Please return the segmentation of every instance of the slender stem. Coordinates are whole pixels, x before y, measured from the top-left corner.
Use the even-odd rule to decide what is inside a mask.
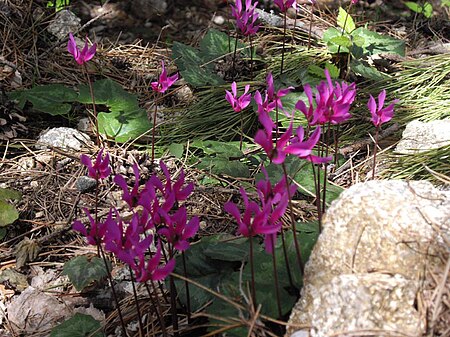
[[[277,103],[275,106],[276,115],[275,122],[276,132],[276,136],[275,141],[278,141],[279,137],[279,128],[278,124],[279,118],[279,111]]]
[[[311,162],[313,174],[313,178],[316,191],[316,205],[318,213],[319,233],[322,231],[322,212],[320,200],[320,169],[318,166],[318,176],[316,176],[316,172],[314,164]]]
[[[112,276],[103,249],[100,244],[98,246],[100,250],[101,255],[104,262],[106,271],[107,271],[107,275],[111,285],[112,294],[117,307],[117,310],[122,329],[124,336],[128,336],[126,329],[126,325],[125,325],[118,298],[115,289]]]
[[[191,309],[190,296],[189,285],[188,281],[185,281],[186,296],[187,300],[187,317],[188,323],[191,323]],[[183,271],[184,275],[186,278],[188,277],[187,272],[186,261],[186,257],[184,251],[182,253]]]
[[[282,166],[283,170],[286,181],[287,187],[287,191],[289,202],[289,207],[291,220],[291,224],[293,235],[294,243],[297,259],[298,264],[301,274],[302,276],[304,272],[304,266],[298,241],[297,239],[297,235],[295,219],[292,201],[292,196],[290,195],[290,191],[289,187],[290,185],[286,167],[285,163],[283,161]]]
[[[154,105],[155,105],[153,117],[152,137],[152,160],[151,162],[153,166],[155,155],[155,137],[156,127],[157,109],[158,100],[159,98],[157,93],[155,94],[155,98]]]
[[[172,323],[174,331],[174,337],[178,337],[179,335],[178,326],[177,305],[176,296],[177,298],[177,293],[175,285],[174,278],[171,274],[169,277],[170,290],[171,304],[172,319]],[[169,247],[169,256],[171,260],[173,257],[173,247]]]
[[[338,124],[335,130],[334,134],[334,149],[335,147],[334,156],[334,161],[335,169],[337,169],[338,161],[339,143],[339,137],[340,129],[340,125]]]
[[[278,312],[278,318],[280,318],[281,320],[282,314],[281,305],[279,288],[279,284],[277,268],[275,245],[275,240],[273,240],[272,243],[272,256],[273,268],[273,272],[275,284],[275,288],[277,304]]]
[[[292,30],[292,45],[295,46],[295,32],[297,24],[297,8],[295,8],[295,13],[294,24],[294,28]],[[295,48],[291,48],[291,54],[293,53],[294,49]]]
[[[236,37],[235,42],[233,55],[232,62],[232,78],[234,81],[236,74],[235,66],[236,62],[236,57],[238,41],[238,33],[236,30]]]
[[[145,283],[145,286],[154,310],[157,316],[159,322],[161,326],[163,337],[168,337],[167,330],[166,328],[164,319],[161,306],[155,285],[154,284],[153,280],[150,280],[156,299],[156,302],[151,291],[147,283]]]
[[[253,238],[252,236],[249,237],[250,247],[249,258],[250,262],[251,276],[251,288],[252,304],[254,309],[258,308],[257,307],[255,285],[255,280],[254,265]]]
[[[250,77],[252,81],[253,79],[253,45],[252,36],[250,35],[249,34],[250,51]]]
[[[92,84],[90,80],[89,74],[85,62],[82,66],[82,68],[86,75],[89,88],[90,94],[92,101],[93,110],[96,134],[97,146],[100,146],[100,140],[98,122],[98,118],[96,109],[95,98]]]
[[[139,303],[136,289],[135,284],[135,282],[132,270],[130,266],[128,266],[130,274],[131,282],[132,286],[133,294],[134,299],[137,312],[139,327],[139,336],[142,337],[143,337],[144,332],[144,328],[143,326],[141,312]]]
[[[349,15],[350,12],[352,7],[352,2],[350,2],[344,21],[343,28],[342,27],[341,38],[344,35],[345,31],[345,29]],[[341,45],[338,45],[337,55],[339,55],[341,47]],[[347,77],[347,70],[344,76],[345,77]]]
[[[312,29],[313,19],[314,5],[312,2],[311,7],[310,18],[310,22],[308,36],[308,42],[307,49],[309,50],[311,47],[311,37]]]
[[[295,286],[293,282],[290,265],[289,258],[288,260],[287,248],[285,240],[284,231],[282,227],[281,230],[281,235],[283,251],[284,258],[286,266],[286,269],[288,276],[289,283],[292,288],[296,287]]]
[[[282,75],[284,70],[284,64],[285,46],[285,42],[287,23],[287,12],[285,12],[284,15],[284,19],[283,34],[282,51],[281,67],[280,71],[280,75]]]
[[[326,203],[327,180],[328,164],[328,163],[325,163],[324,166],[323,188],[322,201],[322,215],[325,211],[326,205]],[[329,153],[329,146],[331,127],[331,122],[328,122],[326,135],[324,144],[325,148],[325,157],[327,157]],[[320,166],[318,169],[320,170]]]
[[[376,158],[378,142],[379,130],[379,126],[377,126],[376,129],[375,140],[374,149],[373,162],[373,166],[372,179],[375,179],[376,162]]]
[[[240,124],[241,128],[240,137],[240,149],[242,152],[243,144],[243,130],[244,126],[243,117],[243,113],[244,112],[240,111]]]

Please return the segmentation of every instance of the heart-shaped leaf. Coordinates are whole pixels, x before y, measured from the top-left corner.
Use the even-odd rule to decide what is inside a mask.
[[[80,291],[87,286],[93,282],[101,279],[107,276],[107,271],[103,260],[97,257],[93,257],[89,259],[86,255],[82,255],[74,258],[64,264],[63,274],[67,275],[74,286],[78,291]]]

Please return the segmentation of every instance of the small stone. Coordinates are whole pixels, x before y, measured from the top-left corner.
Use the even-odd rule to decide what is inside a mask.
[[[76,184],[76,186],[77,190],[81,193],[86,193],[93,190],[97,183],[96,180],[90,177],[86,176],[81,176],[77,179]]]
[[[81,19],[77,17],[74,13],[69,10],[64,9],[57,12],[54,19],[48,26],[47,30],[59,39],[67,39],[70,32],[78,31],[81,27],[80,23]]]
[[[77,125],[77,129],[82,132],[88,132],[92,130],[92,126],[90,121],[89,118],[85,117],[80,119]]]
[[[219,15],[220,16],[216,16],[213,18],[213,22],[218,25],[222,25],[226,22],[225,21],[224,17]]]
[[[87,135],[77,130],[72,128],[63,127],[53,128],[41,133],[35,148],[41,149],[45,149],[49,146],[62,149],[63,150],[74,150],[78,151],[87,144],[94,144]]]

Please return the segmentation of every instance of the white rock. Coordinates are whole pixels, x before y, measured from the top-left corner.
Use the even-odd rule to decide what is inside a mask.
[[[225,22],[225,20],[223,16],[217,15],[219,16],[214,16],[213,21],[215,24],[219,25],[223,25]]]
[[[448,252],[443,236],[450,237],[450,191],[438,191],[431,183],[416,181],[408,182],[398,181],[371,181],[354,185],[343,193],[331,206],[324,217],[323,230],[305,268],[304,285],[301,296],[291,315],[290,324],[311,326],[311,337],[355,335],[362,329],[381,329],[385,331],[400,331],[408,335],[421,335],[424,331],[423,321],[414,305],[414,300],[420,285],[430,282],[423,278],[423,272],[426,266],[444,270],[444,261],[438,258],[440,252]],[[288,327],[287,336],[295,332],[294,328]]]
[[[423,122],[416,120],[407,124],[405,129],[403,132],[401,141],[398,144],[395,151],[401,154],[412,154],[442,147],[450,144],[450,119],[443,120],[439,120],[428,122]]]
[[[62,127],[50,129],[41,134],[36,145],[36,148],[43,149],[47,148],[47,145],[65,150],[74,150],[79,151],[81,148],[86,147],[86,144],[94,144],[87,135],[77,130],[72,128]]]

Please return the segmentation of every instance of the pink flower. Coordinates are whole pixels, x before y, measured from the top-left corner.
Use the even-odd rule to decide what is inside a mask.
[[[354,4],[358,3],[358,0],[351,0],[351,3]]]
[[[194,237],[197,232],[199,228],[199,221],[198,217],[194,217],[187,223],[187,212],[185,207],[181,207],[180,209],[173,214],[170,215],[164,212],[163,212],[162,218],[164,219],[165,227],[161,228],[157,233],[166,237],[167,241],[173,245],[173,247],[179,251],[184,251],[188,249],[190,245],[188,239]]]
[[[138,191],[139,187],[140,174],[138,165],[135,163],[133,166],[134,176],[135,174],[135,180],[134,185],[131,191],[128,190],[128,186],[125,178],[121,175],[116,175],[114,178],[114,182],[123,190],[122,198],[129,206],[131,209],[138,205],[139,197],[140,195]]]
[[[69,37],[68,46],[67,48],[69,53],[73,55],[74,58],[79,65],[81,65],[88,61],[92,59],[96,52],[96,43],[94,43],[89,49],[88,45],[88,41],[87,36],[84,47],[80,52],[72,33],[69,33]]]
[[[386,92],[383,88],[378,97],[378,107],[375,100],[371,94],[370,98],[367,104],[372,116],[371,120],[376,127],[391,120],[393,116],[394,112],[394,105],[400,101],[395,99],[388,107],[383,108],[386,96]]]
[[[168,77],[167,75],[167,71],[164,64],[164,61],[162,61],[162,71],[158,81],[154,82],[151,83],[152,90],[157,92],[162,93],[166,92],[178,79],[178,74]]]
[[[236,26],[241,32],[244,36],[255,35],[259,28],[259,25],[254,25],[258,17],[258,13],[255,13],[255,9],[259,1],[256,1],[253,5],[251,0],[245,0],[245,9],[243,8],[242,3],[243,0],[236,0],[235,6],[231,5],[231,9],[232,13],[236,20]]]
[[[112,212],[110,211],[106,220],[104,223],[96,222],[90,213],[88,209],[84,208],[84,211],[88,218],[90,223],[90,227],[89,229],[85,226],[78,220],[74,221],[72,229],[79,232],[85,236],[89,244],[94,245],[100,244],[104,239],[105,234],[108,226],[111,225],[112,217]]]
[[[160,241],[158,239],[157,249],[153,257],[146,261],[143,254],[138,257],[138,263],[136,267],[136,282],[145,282],[149,280],[155,281],[159,281],[163,280],[174,270],[175,264],[175,260],[173,259],[169,260],[165,265],[161,265],[161,257],[162,257]]]
[[[284,111],[281,100],[281,98],[287,95],[290,91],[294,89],[292,86],[287,88],[281,89],[275,92],[273,77],[271,73],[270,72],[267,76],[266,80],[267,84],[267,92],[268,100],[272,102],[279,108]]]
[[[291,7],[297,8],[296,7],[296,0],[274,0],[274,3],[280,8],[281,12],[285,12]]]
[[[332,158],[332,156],[326,157],[320,157],[312,154],[313,149],[316,145],[320,138],[321,129],[319,125],[311,135],[307,141],[303,141],[304,137],[304,130],[300,125],[295,132],[297,136],[293,138],[290,145],[285,148],[284,152],[288,154],[292,154],[302,159],[305,159],[313,163],[324,163],[329,162]]]
[[[232,107],[235,112],[240,112],[244,109],[250,104],[251,98],[251,94],[248,93],[250,86],[251,85],[246,85],[244,89],[244,93],[239,98],[237,95],[237,85],[234,81],[231,85],[232,93],[227,90],[226,89],[226,94],[225,96],[226,100],[230,103]]]
[[[81,163],[88,168],[88,176],[97,180],[106,178],[110,175],[111,171],[111,167],[109,165],[109,154],[107,153],[103,159],[102,157],[104,149],[103,147],[97,155],[95,163],[93,164],[90,158],[86,155],[82,154],[80,157]]]

